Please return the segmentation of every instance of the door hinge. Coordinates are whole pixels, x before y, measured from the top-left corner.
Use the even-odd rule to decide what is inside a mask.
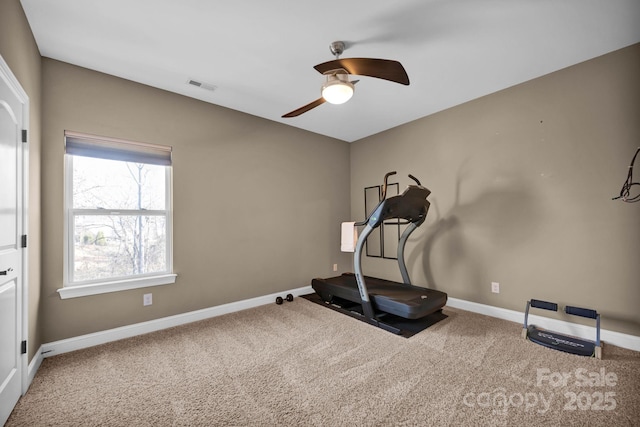
[[[23,129],[22,132],[22,142],[25,143],[27,142],[27,135],[28,133],[26,129]]]
[[[21,240],[21,248],[26,248],[27,246],[27,235],[22,235]]]
[[[21,343],[21,354],[26,354],[27,352],[27,341],[25,340],[24,339]]]

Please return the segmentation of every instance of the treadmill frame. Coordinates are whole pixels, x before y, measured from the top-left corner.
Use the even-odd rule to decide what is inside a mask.
[[[362,257],[367,239],[374,229],[381,225],[385,220],[395,218],[407,220],[399,224],[408,225],[398,241],[397,258],[403,281],[398,286],[413,287],[407,269],[404,254],[406,243],[410,235],[424,222],[430,204],[426,199],[429,193],[413,175],[408,176],[415,181],[418,187],[410,186],[403,194],[393,197],[403,197],[409,190],[416,189],[428,192],[425,197],[425,206],[418,211],[410,210],[398,216],[388,216],[392,211],[385,211],[386,204],[390,199],[386,199],[387,178],[397,172],[386,173],[384,183],[381,200],[369,217],[365,221],[354,224],[364,227],[357,240],[354,255],[354,271],[360,299],[359,303],[343,300],[350,303],[348,308],[341,307],[332,302],[326,301],[329,307],[368,323],[396,334],[408,337],[447,317],[442,312],[441,308],[435,312],[418,319],[406,319],[384,312],[377,314],[371,299],[362,270]],[[354,305],[361,305],[361,312],[354,308]],[[381,321],[381,317],[385,317],[385,321]],[[386,321],[387,317],[390,321]]]

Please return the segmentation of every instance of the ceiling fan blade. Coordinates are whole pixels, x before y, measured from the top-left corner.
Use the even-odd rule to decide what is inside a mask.
[[[342,68],[346,70],[349,74],[360,75],[383,79],[405,85],[409,85],[409,78],[404,68],[400,62],[392,60],[369,58],[345,58],[343,59],[338,59],[319,64],[314,67],[319,73],[323,74],[329,71]]]
[[[289,118],[298,116],[326,102],[324,98],[320,98],[304,106],[290,112],[282,116],[282,118]]]

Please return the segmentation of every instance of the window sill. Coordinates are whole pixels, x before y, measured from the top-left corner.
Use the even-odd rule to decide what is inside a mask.
[[[57,290],[61,299],[73,298],[100,294],[148,287],[170,284],[175,282],[177,274],[165,274],[163,275],[132,279],[121,280],[92,284],[72,286],[66,286]]]

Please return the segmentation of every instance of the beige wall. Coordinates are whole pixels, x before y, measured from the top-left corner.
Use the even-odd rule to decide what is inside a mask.
[[[339,252],[339,223],[349,219],[349,144],[171,93],[49,59],[43,59],[43,178],[43,283],[43,337],[48,342],[309,285],[312,277],[330,275],[333,263],[340,263],[341,269],[348,269],[348,258]],[[63,284],[63,130],[68,130],[173,146],[174,220],[174,267],[178,277],[176,284],[86,297],[61,300],[56,292]],[[142,307],[142,294],[153,292],[153,306]]]
[[[627,204],[610,199],[619,194],[631,160],[640,140],[640,45],[633,46],[482,98],[351,144],[351,186],[353,219],[362,219],[364,187],[378,184],[387,170],[398,170],[401,188],[408,184],[407,173],[415,174],[432,193],[428,219],[407,246],[408,266],[414,283],[444,290],[452,297],[523,312],[527,299],[534,298],[597,309],[603,315],[602,328],[640,336],[640,261],[640,203]],[[367,258],[362,265],[366,274],[397,280],[401,279],[395,261]],[[490,282],[500,282],[501,294],[490,293]],[[640,180],[640,163],[634,181]]]
[[[640,48],[639,44],[350,144],[340,142],[226,109],[47,59],[42,62],[18,0],[0,1],[0,52],[30,97],[29,360],[42,343],[307,285],[311,277],[331,275],[330,266],[338,262],[340,271],[350,270],[350,258],[339,252],[338,223],[362,217],[363,187],[377,184],[387,170],[398,169],[402,187],[407,173],[414,173],[433,191],[430,217],[408,245],[408,265],[415,283],[446,290],[453,297],[520,311],[531,297],[596,308],[603,314],[603,328],[640,336],[638,262],[640,229],[637,221],[640,205],[609,201],[620,190],[632,154],[640,142]],[[62,284],[62,237],[63,133],[65,129],[174,146],[175,270],[180,275],[175,285],[64,300],[55,292]],[[394,261],[366,258],[365,273],[399,280]],[[154,293],[154,305],[142,308],[142,293]],[[490,281],[501,282],[501,294],[490,294]],[[42,170],[42,244],[40,236]]]
[[[41,123],[41,58],[22,8],[18,0],[1,0],[0,5],[0,53],[14,74],[29,97],[30,106],[29,117],[29,160],[28,253],[29,262],[28,275],[29,312],[28,321],[28,359],[32,359],[42,342],[39,325],[40,281],[40,250],[41,246],[40,229],[40,145]]]

